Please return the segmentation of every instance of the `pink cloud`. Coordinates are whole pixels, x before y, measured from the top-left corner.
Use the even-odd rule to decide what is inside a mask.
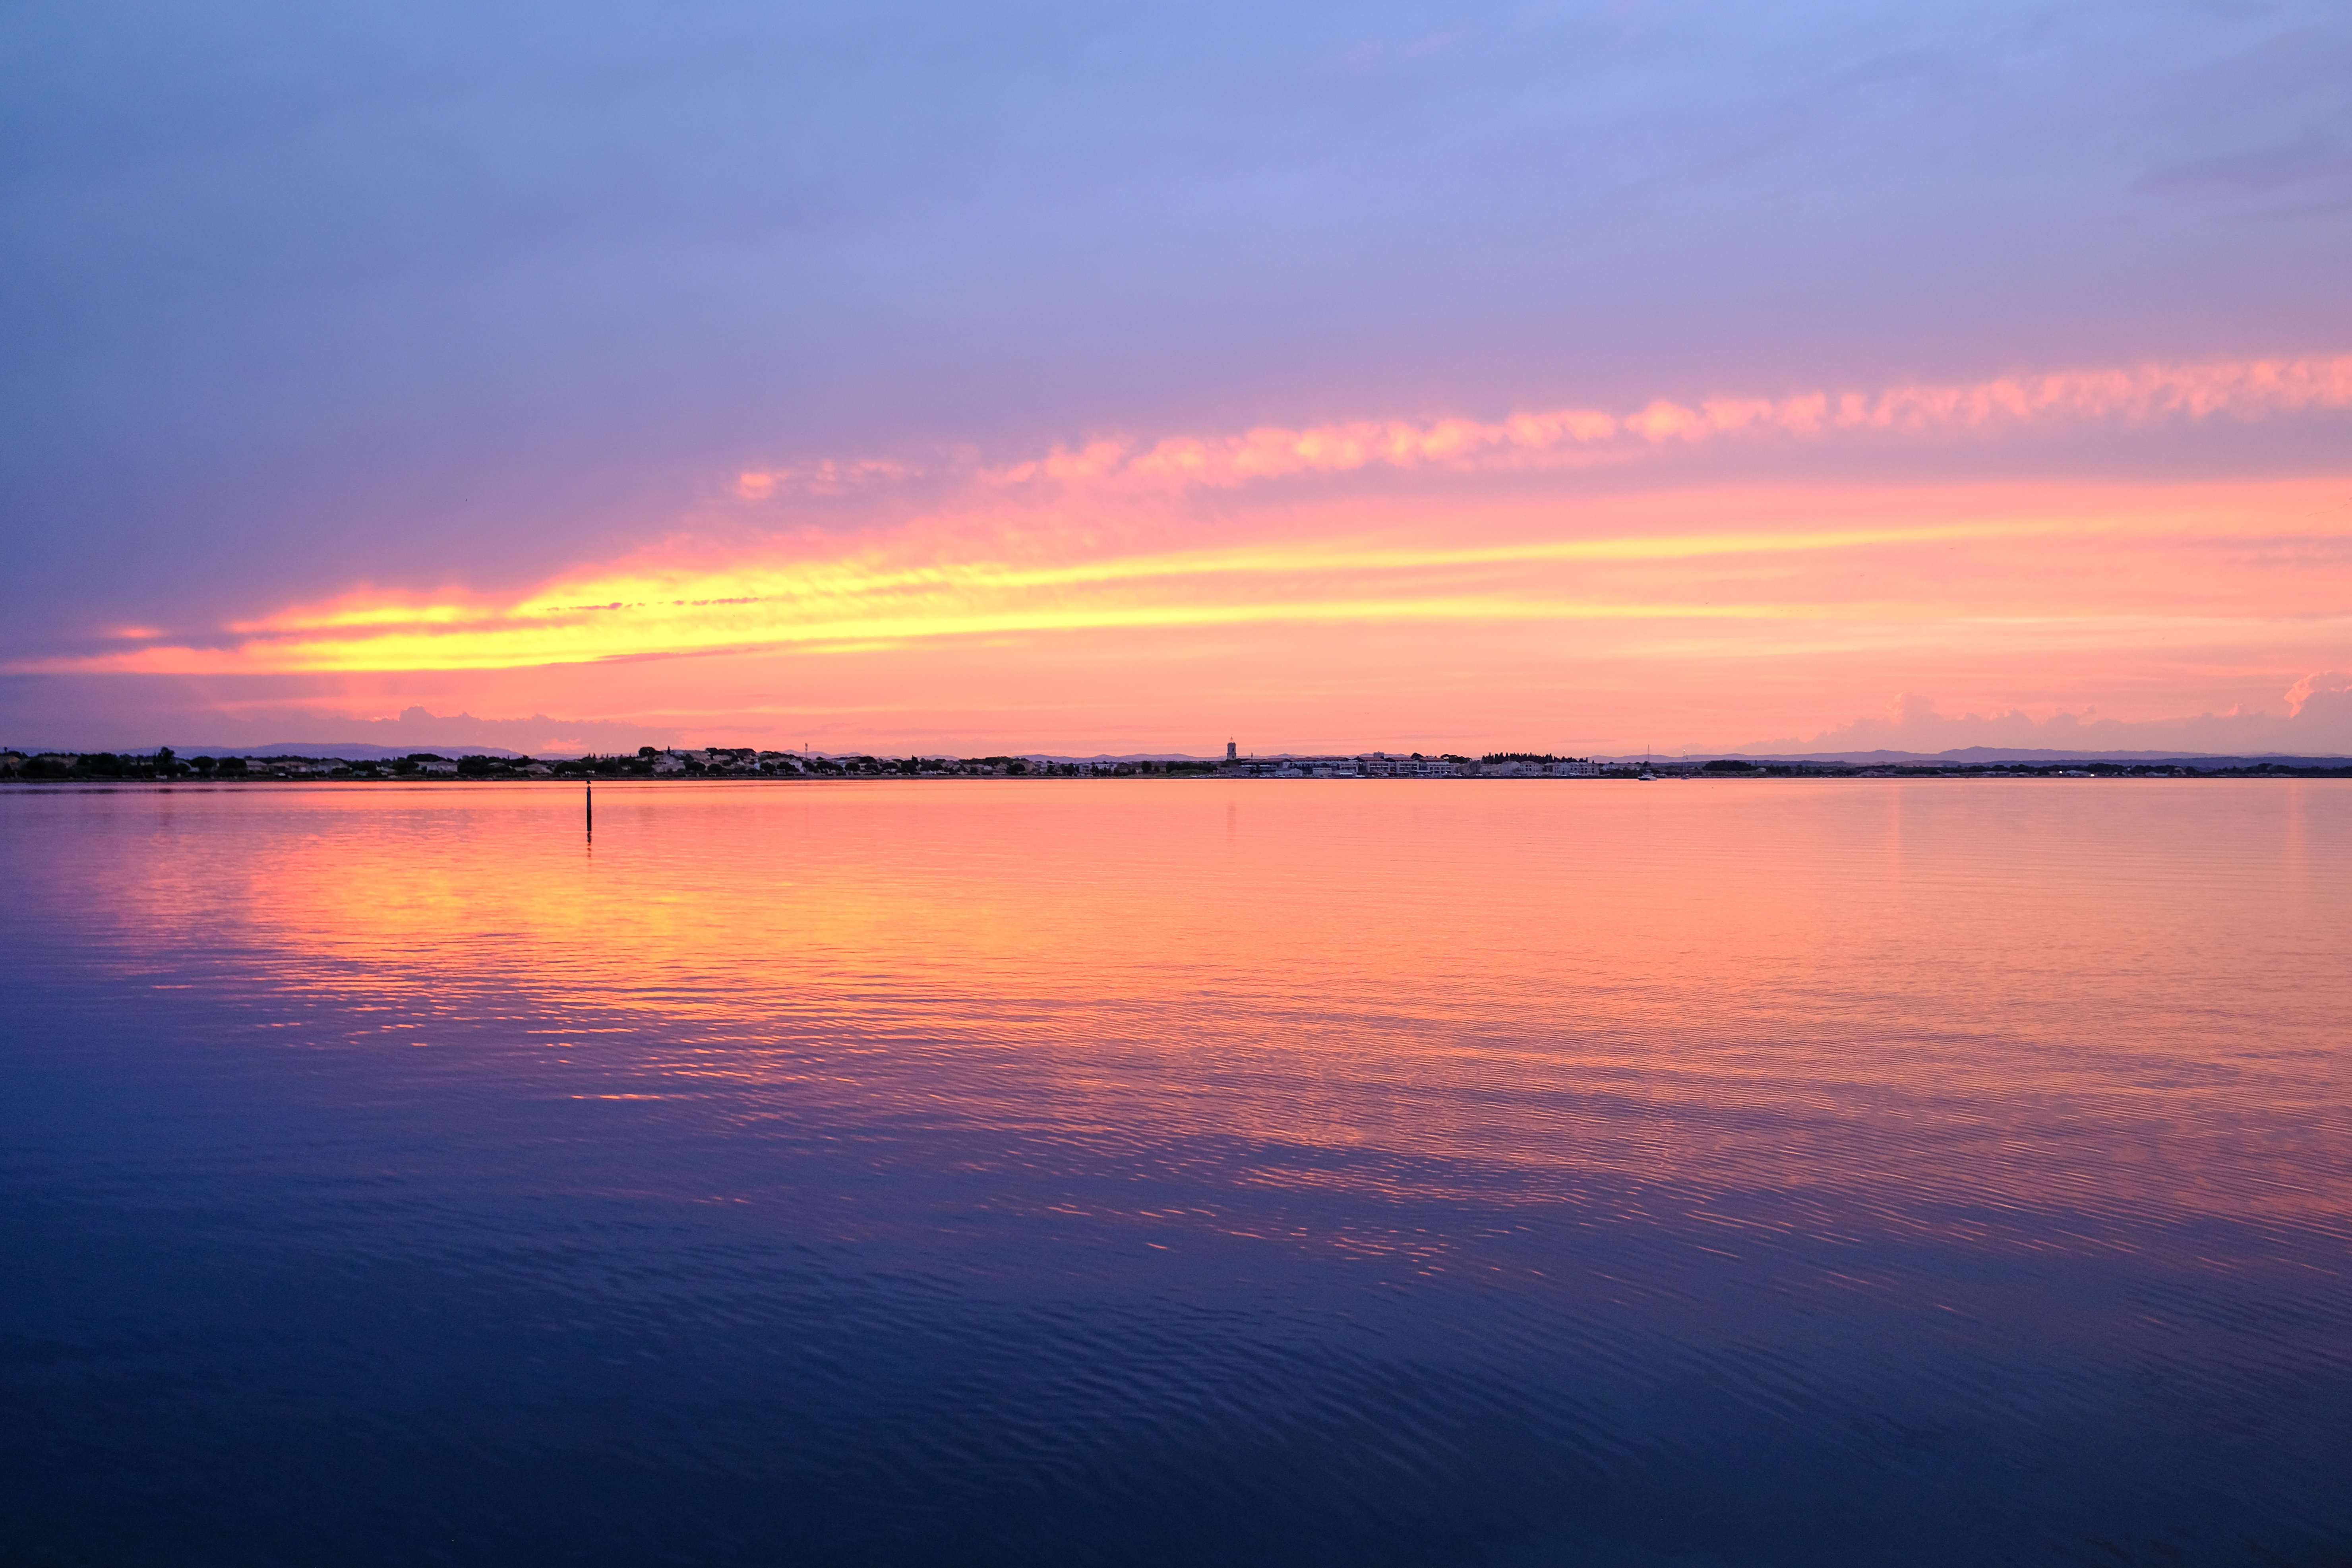
[[[2306,675],[2284,692],[2291,714],[2301,716],[2315,700],[2322,700],[2322,706],[2330,706],[2323,700],[2352,692],[2352,673],[2331,670]]]
[[[763,470],[747,470],[739,475],[732,489],[743,500],[756,501],[769,500],[781,489],[792,489],[802,493],[833,495],[871,481],[909,478],[918,470],[898,461],[869,458],[840,460],[828,459],[810,464]]]
[[[1265,479],[1381,468],[1467,470],[1579,467],[1632,460],[1671,445],[1688,446],[1730,437],[1818,439],[1843,433],[1935,434],[2089,422],[2139,424],[2160,419],[2258,418],[2352,406],[2352,355],[2090,369],[1954,384],[1908,384],[1870,392],[1810,392],[1780,398],[1723,395],[1688,405],[1662,398],[1622,416],[1587,407],[1525,411],[1491,423],[1467,419],[1363,421],[1300,427],[1266,426],[1233,435],[1170,437],[1148,445],[1124,438],[1103,438],[981,472],[982,482],[997,487],[1052,484],[1139,488],[1227,487]]]

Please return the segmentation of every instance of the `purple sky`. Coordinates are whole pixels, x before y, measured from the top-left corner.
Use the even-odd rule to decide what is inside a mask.
[[[5,185],[5,660],[88,647],[113,626],[213,626],[368,585],[507,591],[711,523],[698,505],[726,475],[820,458],[966,448],[1009,458],[1091,437],[1371,418],[1497,417],[1521,408],[1988,377],[2029,369],[2352,350],[2352,13],[2339,4],[1312,5],[134,5],[78,0],[11,5],[0,19],[0,177]],[[2340,469],[2340,422],[2008,451],[2004,473],[2278,477]],[[1864,458],[1929,479],[1950,453]],[[0,728],[22,711],[24,677],[0,676]]]

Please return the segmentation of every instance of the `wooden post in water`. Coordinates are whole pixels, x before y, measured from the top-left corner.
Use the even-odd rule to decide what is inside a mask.
[[[593,841],[593,773],[585,776],[585,826],[587,837]]]

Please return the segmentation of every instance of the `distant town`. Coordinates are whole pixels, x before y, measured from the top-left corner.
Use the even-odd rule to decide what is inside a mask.
[[[1759,778],[2015,777],[2352,777],[2352,758],[2214,758],[1857,762],[1744,758],[1593,759],[1530,752],[1496,752],[1481,755],[1394,753],[1243,755],[1230,743],[1223,758],[1147,757],[1083,759],[1038,754],[968,757],[764,751],[751,748],[640,749],[633,754],[537,759],[530,756],[415,752],[396,757],[262,754],[182,756],[167,747],[145,753],[0,751],[0,783],[118,782],[258,783],[278,781],[815,780],[902,778],[1395,778],[1577,779],[1637,781]]]

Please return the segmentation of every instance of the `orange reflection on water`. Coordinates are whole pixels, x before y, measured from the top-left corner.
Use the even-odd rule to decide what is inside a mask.
[[[599,791],[594,844],[583,843],[577,790],[511,784],[158,792],[152,817],[125,822],[122,795],[84,797],[112,824],[91,864],[147,942],[265,955],[274,984],[342,1018],[337,1047],[436,1046],[436,1022],[565,1054],[603,1094],[656,1094],[737,1118],[752,1086],[817,1119],[1059,1142],[1216,1138],[1380,1156],[1283,1180],[1444,1189],[1469,1168],[1551,1196],[1591,1178],[1969,1206],[2228,1213],[2339,1223],[2352,1193],[2346,953],[2352,787],[2334,781],[1138,782],[618,786]]]

